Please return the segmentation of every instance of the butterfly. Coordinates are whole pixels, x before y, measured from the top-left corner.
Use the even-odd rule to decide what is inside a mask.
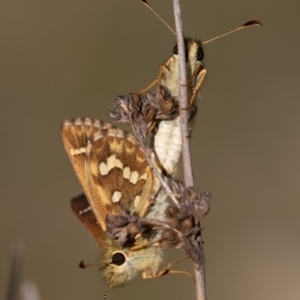
[[[195,100],[198,95],[206,77],[207,73],[203,63],[204,55],[203,45],[227,35],[250,26],[262,26],[262,23],[256,20],[252,20],[230,31],[215,37],[207,41],[203,42],[197,39],[187,37],[184,39],[185,49],[187,83],[187,94],[189,101],[187,105],[190,110],[189,119],[189,131],[192,127],[192,121],[197,112],[197,107],[193,105]],[[163,120],[158,123],[156,133],[154,137],[154,148],[159,159],[164,168],[170,175],[176,171],[176,167],[181,157],[182,149],[182,139],[181,134],[180,115],[172,120]],[[179,66],[178,47],[176,44],[173,49],[173,53],[170,57],[164,64],[160,66],[159,77],[144,89],[139,92],[142,93],[150,89],[158,83],[166,88],[174,99],[178,102],[179,92]],[[159,20],[163,22],[166,27],[175,35],[176,33],[169,25],[146,0],[140,0]]]
[[[120,215],[123,208],[127,209],[130,213],[143,217],[164,220],[164,214],[167,204],[165,192],[161,190],[158,182],[147,162],[142,148],[138,145],[133,135],[110,124],[95,119],[83,118],[66,120],[63,122],[61,131],[63,143],[83,190],[84,194],[72,199],[71,206],[76,215],[94,237],[101,249],[102,259],[100,263],[106,285],[109,288],[125,284],[141,273],[143,278],[151,278],[157,271],[162,261],[162,251],[155,243],[148,247],[142,247],[138,250],[132,250],[130,246],[121,247],[116,240],[106,236],[106,215]],[[154,230],[145,236],[141,234],[137,239],[136,243],[154,242],[160,234]],[[155,159],[153,154],[149,149],[149,155]]]

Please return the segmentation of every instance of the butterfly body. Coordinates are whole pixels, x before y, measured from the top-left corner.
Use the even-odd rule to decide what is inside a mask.
[[[180,117],[179,115],[172,120],[160,121],[154,140],[154,148],[161,163],[167,172],[171,174],[176,170],[175,168],[179,161],[181,156],[182,146],[180,122]],[[186,59],[186,69],[188,81],[188,99],[194,99],[198,93],[200,86],[197,86],[202,83],[205,75],[203,71],[205,71],[202,61],[204,55],[200,41],[188,38],[185,39]],[[172,96],[178,103],[179,91],[179,71],[178,50],[176,45],[174,48],[174,53],[162,67],[161,84],[168,89]]]
[[[108,214],[120,215],[123,208],[131,213],[143,217],[149,217],[163,220],[165,210],[168,204],[166,197],[146,160],[142,149],[136,142],[133,135],[110,124],[87,118],[80,118],[65,121],[62,126],[62,139],[76,174],[82,186],[84,194],[77,197],[72,200],[73,211],[95,238],[101,248],[102,258],[101,262],[104,278],[108,287],[121,285],[131,280],[141,272],[147,275],[157,271],[162,259],[162,253],[158,246],[145,247],[134,251],[128,246],[121,247],[117,241],[106,236],[106,225],[105,220]],[[146,236],[142,235],[137,239],[137,243],[151,242],[159,237],[159,232],[154,231]],[[149,152],[154,161],[154,156]]]

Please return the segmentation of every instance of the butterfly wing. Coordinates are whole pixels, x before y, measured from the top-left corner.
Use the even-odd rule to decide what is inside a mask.
[[[112,125],[94,119],[86,118],[79,118],[73,119],[65,120],[62,125],[61,132],[63,143],[66,151],[69,157],[73,167],[78,179],[82,186],[85,193],[85,195],[88,191],[86,184],[85,175],[86,149],[89,141],[92,140],[94,134],[104,128],[110,128]]]
[[[98,223],[104,232],[106,230],[105,221],[106,214],[119,214],[121,208],[126,208],[138,214],[145,212],[150,205],[151,196],[154,192],[154,176],[146,160],[143,152],[141,148],[136,142],[134,136],[127,132],[119,129],[113,125],[96,120],[87,118],[66,120],[62,126],[62,137],[65,148],[68,154],[76,174],[82,186],[89,203]],[[82,220],[77,213],[78,217]]]
[[[93,210],[102,227],[106,229],[104,221],[107,214],[119,214],[121,208],[127,209],[140,215],[142,207],[149,203],[151,195],[154,191],[154,176],[146,160],[142,149],[136,142],[134,136],[127,132],[114,127],[103,129],[95,133],[92,140],[87,147],[87,159],[85,168],[86,174],[86,181],[89,193],[88,195]]]
[[[103,233],[104,235],[102,228],[100,227],[94,214],[85,195],[86,194],[81,194],[76,197],[72,198],[71,202],[71,206],[73,211],[87,229],[94,237],[97,242],[102,240],[103,238]]]

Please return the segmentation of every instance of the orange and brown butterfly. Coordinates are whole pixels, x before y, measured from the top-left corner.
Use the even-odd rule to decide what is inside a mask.
[[[142,273],[143,278],[150,278],[157,272],[162,259],[161,249],[155,243],[148,247],[142,247],[138,250],[133,250],[129,247],[121,247],[117,241],[106,236],[106,225],[105,220],[108,214],[120,215],[123,208],[139,216],[163,220],[165,210],[168,204],[165,200],[165,193],[161,191],[157,180],[147,162],[143,151],[136,141],[133,135],[110,124],[93,119],[83,118],[64,120],[61,131],[64,146],[83,189],[84,194],[72,199],[72,208],[77,216],[94,237],[101,248],[102,258],[100,263],[104,278],[107,287],[118,286],[130,281],[140,273]],[[145,238],[142,234],[137,239],[137,243],[150,243],[156,240],[160,233],[154,231]],[[154,157],[149,151],[150,157]]]

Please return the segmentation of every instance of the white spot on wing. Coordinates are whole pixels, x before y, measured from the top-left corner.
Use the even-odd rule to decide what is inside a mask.
[[[138,206],[141,198],[140,195],[137,195],[134,200],[134,208],[136,209]]]
[[[92,124],[92,119],[88,118],[84,119],[84,124],[88,126],[91,126]]]
[[[112,169],[116,167],[116,168],[123,169],[123,164],[120,160],[116,158],[115,154],[111,155],[107,160],[108,172]]]
[[[123,176],[124,178],[129,180],[130,178],[131,172],[129,167],[125,167],[123,170]]]
[[[88,166],[89,173],[90,173],[97,177],[99,173],[100,170],[100,166],[98,171],[98,166],[96,162],[92,161],[91,161]]]
[[[77,120],[76,118],[74,124],[77,126],[79,126],[83,124],[82,121],[82,119],[81,118],[77,118]]]
[[[137,171],[133,171],[135,172],[132,172],[130,177],[130,181],[132,184],[136,184],[139,178],[139,175]]]
[[[108,174],[109,172],[109,170],[107,166],[104,162],[101,162],[99,166],[99,170],[101,175],[104,176]]]
[[[85,213],[86,213],[91,210],[91,207],[89,206],[83,210],[78,212],[79,215],[81,215]]]
[[[112,196],[112,202],[115,203],[119,202],[119,201],[122,197],[122,193],[118,191],[115,191]]]
[[[84,153],[86,153],[86,148],[84,147],[80,147],[82,148],[70,149],[70,153],[72,156],[77,155]]]
[[[121,130],[117,130],[115,134],[116,137],[120,138],[124,138],[124,132]]]

